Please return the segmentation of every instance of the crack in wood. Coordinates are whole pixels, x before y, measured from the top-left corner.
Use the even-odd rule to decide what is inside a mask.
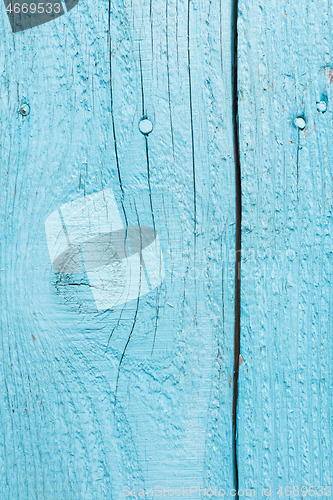
[[[232,432],[234,480],[234,488],[236,491],[236,498],[239,498],[238,492],[239,488],[238,458],[237,453],[237,413],[239,386],[238,388],[240,359],[240,333],[241,311],[241,235],[242,213],[242,204],[240,152],[238,109],[238,31],[237,27],[238,19],[238,0],[233,0],[232,25],[232,91],[232,105],[233,127],[234,152],[235,172],[236,218],[236,234],[235,257],[235,315],[234,338],[234,362],[233,385],[233,400],[232,419],[233,427]]]

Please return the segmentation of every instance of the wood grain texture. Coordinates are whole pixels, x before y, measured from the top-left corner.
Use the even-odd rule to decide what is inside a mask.
[[[314,486],[314,498],[320,498],[320,486],[332,485],[332,402],[331,395],[332,373],[332,94],[332,5],[327,1],[314,0],[259,3],[251,0],[239,0],[239,102],[243,216],[242,299],[241,351],[244,361],[240,368],[240,391],[238,421],[238,452],[241,487],[254,487],[261,495],[261,487],[272,487],[272,498],[282,498],[277,495],[279,486]],[[305,130],[301,131],[294,126],[294,119],[301,114],[308,121]],[[318,113],[316,102],[325,98],[329,104],[326,113]]]
[[[121,499],[124,486],[139,487],[205,485],[232,488],[232,390],[230,382],[233,369],[235,203],[231,110],[231,1],[137,0],[115,0],[109,4],[88,0],[55,21],[13,36],[2,4],[1,11],[1,121],[1,234],[1,291],[2,295],[1,380],[0,498],[8,499]],[[96,314],[88,286],[84,297],[78,297],[76,287],[60,284],[50,264],[44,226],[47,216],[66,202],[111,186],[115,194],[125,223],[156,226],[164,253],[166,277],[160,289],[119,309]],[[152,120],[155,129],[147,139],[138,130],[138,121],[145,114]],[[131,331],[131,339],[120,370],[116,408],[114,402],[119,361]],[[22,117],[18,111],[22,103],[30,105],[30,114]]]

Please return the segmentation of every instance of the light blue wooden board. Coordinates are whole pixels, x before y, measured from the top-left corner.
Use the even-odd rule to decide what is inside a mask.
[[[262,486],[272,489],[272,498],[282,498],[276,494],[280,486],[313,486],[312,497],[320,498],[320,486],[332,485],[332,212],[332,73],[332,5],[327,1],[256,2],[251,0],[241,0],[239,7],[239,99],[243,210],[242,300],[241,351],[244,361],[240,368],[240,390],[238,420],[238,451],[241,487],[253,487],[260,495]],[[292,123],[299,114],[307,119],[306,131],[299,132]],[[328,99],[328,110],[325,114],[318,113],[316,102],[324,97]],[[297,498],[297,489],[291,496]]]
[[[179,0],[151,2],[116,0],[111,9],[112,87],[114,131],[112,127],[107,2],[81,2],[71,13],[45,25],[13,35],[1,4],[1,138],[2,232],[1,281],[2,285],[0,491],[1,499],[120,499],[124,485],[136,487],[211,485],[233,488],[231,439],[234,303],[234,262],[235,200],[231,113],[230,0],[189,3]],[[142,112],[142,82],[145,109],[155,128],[148,140],[152,208],[165,259],[166,278],[157,295],[156,290],[140,300],[135,328],[121,368],[116,410],[113,403],[119,361],[135,317],[136,300],[114,311],[95,313],[90,290],[80,302],[71,291],[60,295],[48,253],[44,226],[47,216],[64,203],[111,186],[120,207],[122,202],[130,224],[137,224],[136,207],[141,224],[153,225],[149,195],[145,138],[137,131]],[[192,145],[188,59],[188,6],[190,10],[189,44],[191,63],[193,141]],[[196,234],[194,227],[193,160],[196,174]],[[22,102],[30,104],[30,116],[23,117],[17,112]],[[114,132],[117,139],[118,173],[114,145]],[[109,335],[120,322],[107,349]],[[155,327],[157,344],[151,356]]]

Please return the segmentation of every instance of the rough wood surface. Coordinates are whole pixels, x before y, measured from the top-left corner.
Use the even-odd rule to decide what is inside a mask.
[[[241,351],[244,361],[240,368],[240,393],[238,411],[238,451],[241,487],[252,487],[261,493],[261,487],[272,488],[272,498],[278,498],[279,487],[298,486],[290,496],[301,498],[300,486],[313,486],[312,497],[321,498],[321,488],[332,484],[332,403],[331,396],[332,370],[332,91],[332,5],[327,1],[312,0],[258,3],[252,0],[239,0],[239,96],[243,218],[242,235],[242,302]],[[307,123],[303,132],[295,127],[294,119],[302,115]],[[328,104],[327,112],[317,112],[317,102],[324,99]]]
[[[232,488],[232,378],[233,366],[235,201],[231,103],[231,1],[137,0],[116,0],[110,3],[88,0],[55,21],[12,35],[3,5],[1,9],[1,174],[1,291],[2,295],[1,380],[0,498],[8,499],[121,499],[124,486],[138,487],[208,485]],[[77,297],[75,287],[59,284],[48,254],[44,224],[48,215],[64,203],[111,186],[127,224],[155,225],[164,253],[166,276],[160,289],[113,311],[95,312],[89,289],[83,298]],[[138,122],[144,114],[153,121],[154,129],[147,139],[139,132]],[[130,333],[131,338],[120,368],[116,408],[114,402],[119,363]],[[23,116],[18,109],[28,103],[31,112]]]

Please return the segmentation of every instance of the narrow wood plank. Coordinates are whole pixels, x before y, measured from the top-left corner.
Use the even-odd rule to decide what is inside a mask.
[[[241,488],[255,488],[258,496],[262,494],[262,487],[271,488],[271,498],[284,498],[289,493],[286,487],[291,486],[291,498],[301,498],[301,486],[314,486],[309,494],[319,499],[322,488],[332,485],[331,437],[332,423],[331,407],[332,359],[332,62],[332,7],[328,1],[313,0],[259,3],[251,0],[241,0],[239,8],[239,92],[243,209],[242,302],[241,350],[244,361],[240,368],[240,382],[238,450]],[[294,124],[296,116],[304,116],[306,128],[300,131]],[[326,101],[328,106],[325,114],[317,110],[317,101]],[[284,497],[276,494],[281,486]]]
[[[89,499],[122,498],[124,485],[136,488],[209,486],[232,489],[232,395],[231,380],[233,367],[235,199],[231,112],[230,0],[205,2],[177,0],[140,0],[111,2],[110,17],[107,2],[81,2],[70,13],[42,26],[12,35],[2,6],[1,97],[1,176],[4,189],[1,199],[2,225],[1,287],[2,293],[1,390],[1,498]],[[124,224],[155,226],[163,249],[166,277],[160,289],[116,309],[97,313],[89,286],[81,297],[77,286],[69,286],[51,267],[44,227],[46,218],[65,203],[107,188],[113,189]],[[155,128],[147,139],[139,132],[138,122],[146,114]],[[23,117],[17,110],[28,103],[31,112]],[[119,363],[130,334],[130,340],[119,371]],[[117,404],[113,405],[118,377]]]

